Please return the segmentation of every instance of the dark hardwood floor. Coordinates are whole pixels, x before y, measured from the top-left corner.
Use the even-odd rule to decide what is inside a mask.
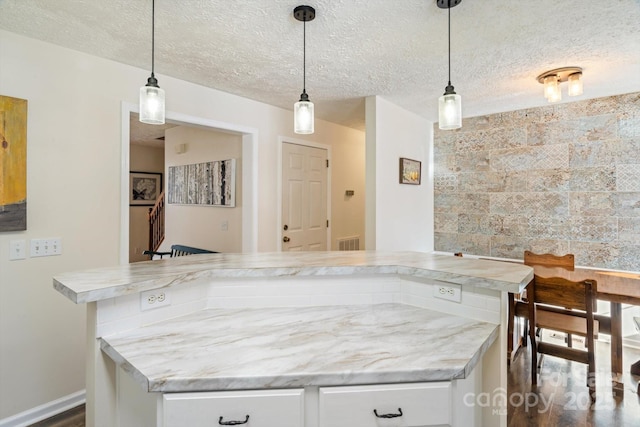
[[[627,371],[624,377],[625,389],[623,397],[614,396],[607,373],[610,372],[609,345],[598,341],[596,361],[598,371],[597,382],[597,398],[595,403],[591,405],[586,384],[586,365],[549,356],[545,356],[536,390],[531,388],[530,369],[530,360],[528,349],[523,349],[510,367],[508,377],[508,394],[509,398],[508,427],[549,426],[611,427],[640,426],[640,396],[636,393],[639,377],[632,377]],[[36,423],[32,427],[84,427],[85,409],[83,405],[55,417]],[[624,346],[623,359],[627,370],[632,362],[640,359],[640,350]]]
[[[30,427],[85,427],[85,405],[81,405],[56,416],[31,425]]]
[[[640,350],[623,346],[623,360],[625,368],[623,397],[614,393],[611,386],[610,367],[610,345],[604,342],[596,342],[596,401],[591,403],[586,384],[587,365],[549,356],[544,356],[537,387],[532,389],[530,373],[530,354],[528,348],[521,349],[520,353],[510,366],[508,378],[508,395],[510,400],[508,410],[508,427],[545,426],[615,427],[622,426],[640,426],[640,396],[636,393],[640,377],[634,377],[628,372],[630,364],[640,359]]]

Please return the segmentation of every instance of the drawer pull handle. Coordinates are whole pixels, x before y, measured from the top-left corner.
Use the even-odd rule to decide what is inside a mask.
[[[394,418],[403,416],[402,409],[400,408],[398,408],[398,412],[400,413],[394,414],[395,413],[383,414],[378,414],[376,409],[373,411],[376,417],[381,418]]]
[[[223,421],[223,417],[222,415],[219,419],[219,425],[240,425],[245,424],[247,423],[249,419],[249,415],[246,415],[246,417],[244,421]]]

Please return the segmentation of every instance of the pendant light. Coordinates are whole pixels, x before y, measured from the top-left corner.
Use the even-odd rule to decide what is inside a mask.
[[[312,21],[315,17],[315,9],[310,6],[302,5],[296,7],[293,12],[295,19],[303,22],[303,90],[299,101],[294,104],[294,131],[298,134],[314,134],[314,104],[310,101],[306,91],[306,22]]]
[[[139,118],[140,122],[150,124],[165,124],[165,95],[164,90],[160,88],[154,74],[155,29],[155,0],[152,0],[152,59],[151,76],[147,79],[147,84],[140,89],[139,108]]]
[[[448,84],[445,89],[445,93],[439,98],[439,128],[443,130],[449,130],[461,128],[462,123],[461,104],[461,96],[456,93],[451,83],[451,23],[450,14],[451,8],[459,4],[463,0],[437,0],[438,7],[448,9],[448,55],[449,75]]]

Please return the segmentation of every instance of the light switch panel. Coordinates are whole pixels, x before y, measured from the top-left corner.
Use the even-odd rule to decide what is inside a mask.
[[[10,243],[9,260],[17,260],[26,259],[26,240],[11,240]]]

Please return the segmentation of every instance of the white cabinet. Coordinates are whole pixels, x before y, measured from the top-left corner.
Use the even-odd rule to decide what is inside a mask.
[[[190,427],[230,425],[243,425],[247,427],[392,427],[448,426],[452,424],[452,387],[450,381],[429,383],[387,384],[364,386],[321,387],[314,392],[305,394],[303,389],[233,391],[181,393],[169,393],[162,395],[161,427]],[[305,398],[307,408],[317,408],[317,417],[314,410],[305,416]]]
[[[225,425],[245,425],[249,427],[299,427],[304,425],[304,389],[288,389],[286,390],[264,390],[219,392],[169,393],[162,395],[162,410],[164,427],[207,427]]]
[[[434,383],[388,384],[364,386],[320,387],[319,392],[319,427],[370,427],[393,426],[411,427],[426,426],[445,426],[451,424],[451,382],[435,382]]]

